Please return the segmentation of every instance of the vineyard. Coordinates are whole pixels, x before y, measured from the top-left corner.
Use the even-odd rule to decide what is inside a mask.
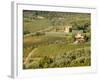
[[[24,27],[23,25],[24,30],[23,35],[24,35],[23,40],[23,69],[32,69],[47,68],[51,68],[72,67],[89,66],[91,66],[91,40],[90,23],[90,14],[86,13],[85,14],[81,13],[73,13],[53,12],[35,11],[29,11],[25,10],[23,15],[24,17],[23,21]],[[82,32],[82,36],[84,36],[84,40],[83,42],[75,43],[75,35],[78,31]],[[65,32],[64,31],[65,27],[69,25],[72,25],[72,32],[67,33]]]

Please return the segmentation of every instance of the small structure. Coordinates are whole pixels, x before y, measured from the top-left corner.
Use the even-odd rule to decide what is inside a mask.
[[[74,41],[75,44],[80,43],[85,41],[84,37],[81,33],[77,33],[75,36],[75,43]]]
[[[68,26],[64,28],[64,32],[67,33],[72,32],[72,26]]]

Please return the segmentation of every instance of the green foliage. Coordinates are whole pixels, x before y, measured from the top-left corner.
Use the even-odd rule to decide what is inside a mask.
[[[35,61],[31,63],[27,65],[26,64],[26,68],[32,69],[39,68],[40,67],[37,61]]]
[[[53,61],[53,59],[49,57],[45,56],[40,60],[39,64],[40,68],[45,68],[49,67],[49,66]]]
[[[34,64],[33,65],[34,60],[31,64],[30,62],[30,66],[29,64],[27,68],[46,68],[50,67],[48,68],[61,67],[70,67],[85,66],[90,66],[91,64],[91,60],[90,56],[91,52],[90,54],[90,48],[79,48],[81,49],[76,49],[72,51],[68,52],[69,51],[62,53],[58,53],[58,55],[54,56],[51,58],[51,56],[47,55],[49,56],[44,56],[40,57],[41,59],[40,60],[36,60]]]
[[[31,33],[28,31],[24,31],[24,35],[27,34]]]
[[[45,32],[36,32],[36,34],[34,35],[38,36],[45,35]]]
[[[84,33],[89,32],[90,32],[90,20],[80,20],[78,21],[73,21],[72,24],[74,30],[83,30]]]
[[[28,22],[23,21],[24,29],[24,31],[28,31],[32,33],[32,32],[36,32],[46,28],[51,27],[51,25],[48,19],[39,20],[35,19],[36,20],[32,20]]]
[[[30,57],[29,58],[28,62],[25,64],[23,64],[23,69],[29,69],[46,68],[64,67],[73,67],[86,66],[90,66],[91,64],[91,54],[90,47],[91,33],[90,28],[91,22],[90,24],[91,19],[91,15],[87,13],[78,13],[62,12],[58,12],[40,11],[36,11],[24,10],[23,13],[23,25],[24,30],[23,33],[25,37],[24,36],[23,47],[23,62],[24,62],[26,58],[30,53],[31,52],[36,48],[36,51],[32,53]],[[73,45],[74,39],[75,34],[70,32],[71,33],[65,33],[64,31],[66,26],[72,26],[72,30],[76,30],[76,34],[78,31],[82,31],[83,34],[81,35],[85,36],[85,40],[86,40],[84,43],[74,44]],[[27,36],[28,35],[30,36]]]
[[[30,11],[24,10],[23,13],[23,17],[24,17],[23,21],[24,25],[24,31],[35,32],[35,31],[39,31],[39,30],[47,28],[53,26],[55,28],[59,27],[58,26],[62,27],[68,25],[72,25],[73,27],[73,29],[77,29],[79,30],[84,29],[84,32],[89,31],[90,31],[90,26],[91,22],[90,24],[91,19],[90,17],[91,15],[87,13],[77,13],[63,12],[56,12],[42,11]],[[38,19],[38,16],[43,17],[45,18],[42,19]]]
[[[84,65],[90,66],[91,64],[90,60],[91,62],[90,57],[81,57],[71,62],[71,66],[76,66],[80,65],[81,66],[86,66]]]

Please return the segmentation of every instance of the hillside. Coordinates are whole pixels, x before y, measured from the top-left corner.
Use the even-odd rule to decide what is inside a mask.
[[[92,16],[88,13],[75,13],[67,12],[67,13],[65,12],[61,12],[57,13],[59,12],[54,12],[40,11],[32,11],[24,10],[23,13],[23,21],[24,27],[23,25],[24,29],[24,34],[35,32],[37,31],[51,27],[51,28],[53,27],[55,28],[60,27],[60,28],[64,26],[69,25],[73,26],[73,28],[84,27],[82,26],[88,25],[89,27],[90,23],[90,18],[91,20],[90,16]]]
[[[23,41],[23,69],[28,69],[47,68],[53,68],[70,67],[89,66],[91,65],[91,27],[91,14],[87,13],[80,13],[62,12],[56,12],[42,11],[38,11],[24,10],[23,13],[23,30],[24,28],[23,36],[24,34]]]

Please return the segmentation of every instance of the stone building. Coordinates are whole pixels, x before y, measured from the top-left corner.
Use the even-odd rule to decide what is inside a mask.
[[[72,32],[72,26],[67,26],[64,28],[64,32],[67,33]]]

